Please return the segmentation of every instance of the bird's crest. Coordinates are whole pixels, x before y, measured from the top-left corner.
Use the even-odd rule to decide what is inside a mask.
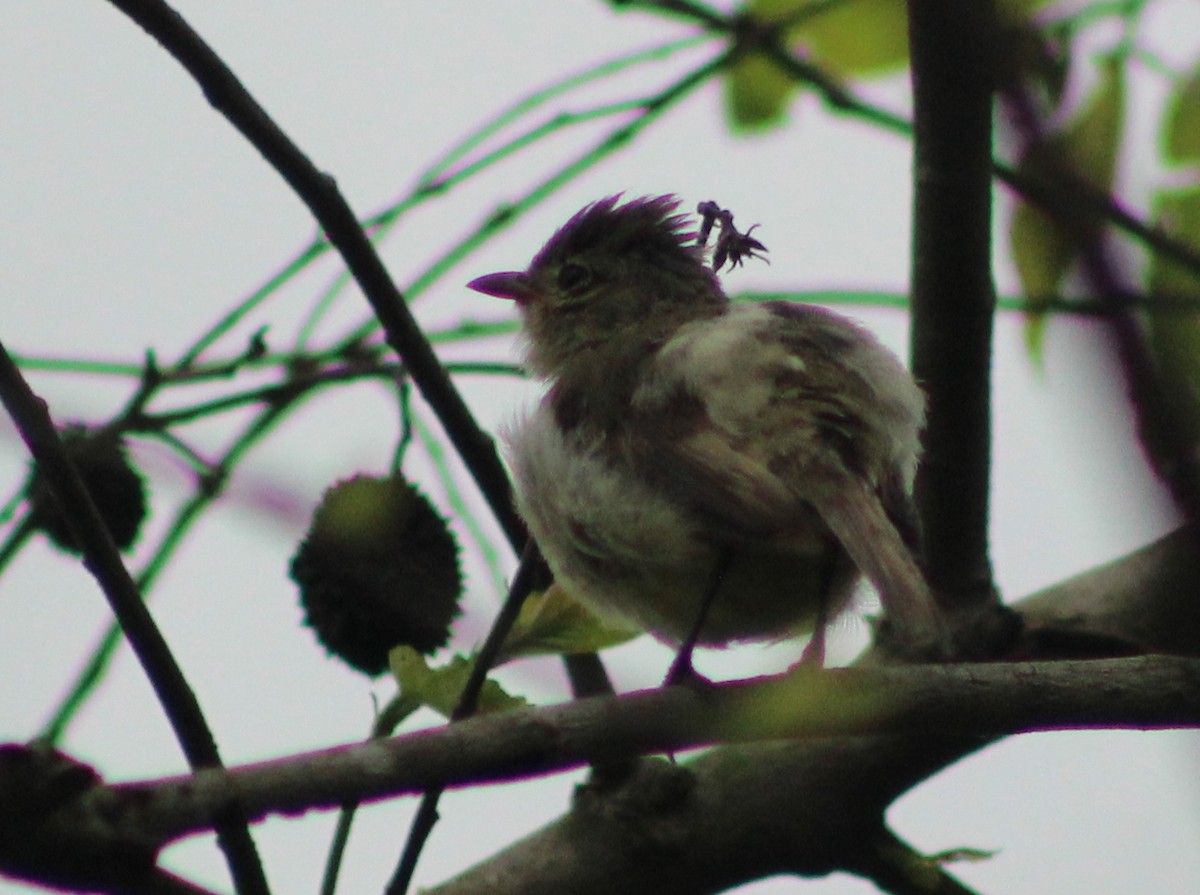
[[[591,203],[576,214],[555,233],[534,259],[532,266],[536,267],[601,247],[615,254],[635,253],[682,260],[690,263],[703,262],[703,248],[697,245],[693,221],[688,215],[675,213],[681,203],[677,197],[670,195],[639,197],[620,204],[622,193]]]

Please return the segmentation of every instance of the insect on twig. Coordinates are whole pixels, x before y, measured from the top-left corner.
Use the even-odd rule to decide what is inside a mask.
[[[715,224],[719,224],[720,231],[714,246],[711,266],[714,271],[720,271],[728,260],[730,270],[741,266],[747,258],[755,258],[769,262],[762,253],[769,251],[762,243],[750,235],[758,225],[753,225],[744,233],[739,232],[734,225],[732,212],[721,208],[712,200],[700,202],[696,211],[701,217],[701,226],[697,236],[697,245],[705,246]]]

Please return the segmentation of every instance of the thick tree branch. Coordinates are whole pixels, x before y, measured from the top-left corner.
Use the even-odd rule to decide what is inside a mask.
[[[704,884],[709,874],[724,881],[723,859],[736,861],[746,848],[753,854],[766,843],[786,843],[792,853],[771,858],[779,872],[812,873],[843,869],[883,883],[872,850],[889,833],[876,824],[886,802],[991,741],[985,737],[915,736],[849,738],[781,744],[733,745],[711,752],[690,767],[695,775],[695,800],[706,807],[692,829],[676,814],[676,841],[686,841],[689,854],[714,854],[716,861],[689,878],[699,892],[720,890]],[[1057,647],[1072,655],[1097,655],[1106,647],[1125,651],[1138,642],[1150,649],[1177,649],[1193,657],[1200,657],[1200,608],[1193,596],[1200,571],[1192,530],[1183,529],[1133,554],[1054,586],[1021,602],[1030,650],[1049,657]],[[665,887],[679,878],[669,866],[645,867],[645,855],[655,843],[638,830],[662,827],[626,818],[623,836],[597,834],[592,824],[581,823],[577,810],[434,891],[441,895],[467,895],[562,891],[561,883],[574,892],[641,891],[639,881],[646,872]],[[850,839],[853,850],[843,854],[840,845]],[[668,851],[661,860],[667,865],[677,856]],[[818,859],[819,842],[831,845]]]
[[[914,100],[914,195],[912,269],[912,367],[929,397],[925,455],[918,475],[917,497],[924,533],[926,574],[943,604],[955,608],[993,607],[996,599],[988,551],[991,426],[991,348],[995,297],[991,274],[991,137],[995,11],[992,0],[965,4],[954,0],[910,0],[909,32]]]
[[[886,667],[812,672],[718,685],[704,691],[675,687],[478,717],[436,729],[345,746],[227,770],[203,770],[187,776],[93,788],[72,808],[105,825],[117,840],[160,843],[211,828],[213,814],[235,801],[253,818],[418,792],[433,786],[487,783],[562,770],[628,755],[680,750],[722,742],[759,742],[782,739],[822,740],[833,737],[936,736],[982,740],[1019,732],[1107,727],[1154,729],[1200,726],[1200,661],[1188,657],[1146,656],[1105,660]],[[886,804],[914,780],[906,779],[883,789],[872,787],[873,797]]]
[[[1200,580],[1200,555],[1195,546],[1200,533],[1191,525],[1137,551],[1023,599],[1018,605],[1026,624],[1025,652],[1032,657],[1082,657],[1150,652],[1200,657],[1200,600],[1196,599]]]
[[[1179,642],[1193,656],[848,670],[718,687],[706,694],[678,688],[484,717],[387,741],[365,743],[229,771],[112,787],[94,786],[86,772],[73,797],[48,806],[11,799],[0,760],[0,868],[12,872],[14,855],[63,854],[62,842],[78,851],[86,845],[98,855],[125,848],[151,853],[172,838],[209,828],[213,811],[237,801],[253,818],[418,792],[433,785],[467,785],[718,741],[743,742],[710,752],[690,767],[694,782],[653,778],[630,781],[622,798],[648,800],[649,819],[623,809],[638,802],[591,803],[524,843],[521,842],[466,878],[497,880],[497,874],[514,882],[488,891],[540,891],[531,878],[564,871],[569,855],[586,881],[591,871],[617,862],[626,869],[616,877],[600,877],[611,892],[617,881],[633,886],[631,864],[661,882],[673,872],[675,851],[655,849],[638,831],[686,838],[689,854],[746,854],[737,873],[752,874],[750,859],[756,855],[779,872],[822,873],[834,867],[862,867],[863,853],[845,851],[877,840],[883,810],[897,795],[1003,733],[1037,729],[1200,725],[1200,611],[1185,601],[1200,578],[1200,565],[1185,529],[1123,560],[1068,581],[1028,600],[1031,642],[1049,656],[1052,645],[1090,643],[1091,655],[1106,644],[1153,646]],[[536,859],[549,841],[559,872]],[[598,814],[616,825],[611,834],[593,833]],[[621,844],[624,857],[591,853],[605,844]],[[764,843],[787,843],[783,852],[763,856]],[[22,786],[31,778],[23,764],[15,778]],[[739,849],[737,830],[752,838]],[[769,738],[794,738],[782,743],[764,743]],[[1046,634],[1067,629],[1067,639]]]
[[[984,741],[937,740],[931,737],[856,737],[794,742],[759,743],[714,750],[681,769],[648,760],[633,784],[615,793],[580,792],[569,814],[440,887],[429,890],[429,895],[547,895],[567,891],[580,895],[621,892],[625,895],[698,895],[718,892],[777,873],[813,877],[857,867],[864,875],[880,867],[863,867],[863,854],[886,836],[882,819],[885,803],[919,766],[933,774],[934,765],[962,755]],[[862,784],[846,789],[846,780],[859,780]]]
[[[854,737],[732,746],[710,752],[687,768],[694,776],[679,782],[651,765],[631,787],[611,796],[578,799],[570,814],[434,891],[442,895],[573,892],[578,893],[711,893],[780,872],[814,877],[842,868],[881,881],[888,877],[873,851],[883,832],[882,819],[886,805],[911,786],[990,741],[989,737],[943,736],[929,732],[910,735]],[[935,886],[924,891],[963,891],[930,867]]]

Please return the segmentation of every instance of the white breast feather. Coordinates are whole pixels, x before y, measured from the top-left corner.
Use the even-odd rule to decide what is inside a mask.
[[[695,551],[692,527],[674,506],[623,469],[611,467],[596,453],[566,439],[548,405],[541,405],[519,422],[501,431],[516,478],[520,508],[544,550],[552,553],[559,544],[617,563],[629,561],[645,563],[648,556],[660,556],[666,566]]]
[[[635,403],[651,406],[665,402],[681,385],[694,395],[702,397],[711,421],[729,431],[739,431],[744,421],[759,417],[774,395],[774,377],[770,371],[786,367],[803,367],[803,360],[790,354],[782,344],[762,340],[761,333],[772,325],[772,315],[760,305],[736,306],[720,318],[697,321],[683,326],[659,353],[652,371],[635,396]]]

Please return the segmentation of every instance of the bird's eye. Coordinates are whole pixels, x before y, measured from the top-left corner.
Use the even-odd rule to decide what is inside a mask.
[[[588,286],[592,279],[592,274],[588,269],[581,265],[573,263],[568,263],[563,265],[558,274],[558,286],[562,291],[572,294],[577,294]]]

